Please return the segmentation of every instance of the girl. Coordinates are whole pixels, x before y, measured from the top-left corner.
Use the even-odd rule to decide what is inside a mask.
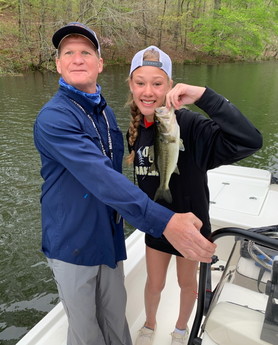
[[[155,114],[155,109],[163,105],[169,108],[173,107],[180,127],[180,136],[183,141],[184,151],[179,151],[178,166],[180,174],[173,173],[169,184],[172,197],[171,205],[162,199],[157,202],[176,212],[192,212],[203,221],[201,232],[204,236],[208,237],[211,231],[209,216],[209,193],[207,183],[207,170],[225,164],[230,164],[250,155],[262,147],[262,138],[260,133],[236,107],[225,98],[209,88],[182,84],[178,84],[172,89],[172,65],[170,57],[154,45],[136,53],[132,60],[129,77],[130,99],[129,103],[132,117],[127,136],[130,155],[126,158],[128,162],[133,164],[135,173],[139,187],[153,199],[160,182],[159,171],[150,168],[153,162],[150,152],[154,143],[156,133]],[[156,239],[147,233],[145,237],[146,249],[147,281],[145,287],[145,302],[146,320],[137,337],[135,345],[149,345],[153,342],[156,326],[156,316],[161,294],[165,284],[168,265],[172,255],[176,256],[177,277],[180,290],[180,308],[179,313],[172,336],[172,345],[187,344],[188,332],[188,321],[196,299],[197,284],[196,275],[198,263],[187,259],[174,249],[164,236]],[[208,117],[181,107],[186,104],[194,104],[207,113]]]

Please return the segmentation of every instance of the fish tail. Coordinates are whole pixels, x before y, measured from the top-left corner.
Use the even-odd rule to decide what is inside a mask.
[[[168,203],[171,204],[172,202],[172,197],[170,189],[164,189],[166,190],[158,188],[155,195],[154,200],[155,201],[159,199],[163,199],[164,200]]]

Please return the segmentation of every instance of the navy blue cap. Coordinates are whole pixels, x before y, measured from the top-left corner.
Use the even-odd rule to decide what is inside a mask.
[[[59,45],[63,39],[67,36],[71,34],[79,34],[84,36],[90,40],[94,45],[100,54],[100,47],[98,39],[96,33],[84,24],[77,22],[72,22],[56,31],[53,36],[52,39],[53,44],[56,49],[58,49]]]

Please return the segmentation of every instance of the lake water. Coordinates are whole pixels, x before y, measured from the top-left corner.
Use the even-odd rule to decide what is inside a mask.
[[[0,77],[0,126],[1,130],[0,153],[0,279],[0,345],[13,345],[57,303],[58,299],[55,285],[40,249],[40,208],[39,201],[41,181],[39,171],[41,163],[33,145],[32,126],[37,113],[41,107],[57,90],[58,75],[51,73],[29,73],[22,76],[14,76]],[[278,175],[278,62],[267,62],[265,63],[251,63],[208,65],[174,65],[173,75],[175,81],[198,85],[207,85],[223,95],[239,107],[246,116],[254,123],[264,136],[264,147],[253,156],[242,161],[238,164],[270,170],[277,179]],[[105,97],[115,111],[120,126],[125,134],[129,121],[128,109],[124,107],[127,96],[126,78],[128,74],[128,66],[107,66],[99,80]],[[132,180],[132,174],[129,168],[124,167],[124,173]],[[133,229],[127,226],[127,235]]]

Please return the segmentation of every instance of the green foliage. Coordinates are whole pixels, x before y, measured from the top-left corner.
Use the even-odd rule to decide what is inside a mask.
[[[212,13],[208,13],[206,17],[197,19],[194,24],[194,31],[190,33],[190,37],[195,44],[199,45],[201,50],[213,55],[229,55],[246,59],[255,58],[262,55],[267,44],[271,42],[271,37],[273,33],[277,33],[278,26],[277,23],[277,13],[273,12],[271,7],[267,6],[265,2],[261,0],[243,1],[238,0],[232,2],[233,8],[221,6],[222,8]],[[227,3],[229,1],[223,1],[222,4]]]
[[[16,2],[18,1],[14,0],[0,0],[0,13],[4,10],[11,8],[12,9],[16,8]]]
[[[0,70],[35,68],[53,68],[54,49],[51,42],[53,31],[57,28],[71,21],[80,21],[90,26],[97,32],[102,48],[102,53],[106,62],[116,62],[129,61],[134,52],[148,45],[155,44],[171,53],[173,60],[180,61],[200,61],[204,56],[223,57],[241,59],[262,59],[268,56],[278,55],[278,0],[202,0],[198,1],[186,0],[155,0],[151,2],[147,0],[137,1],[121,0],[0,0]]]

